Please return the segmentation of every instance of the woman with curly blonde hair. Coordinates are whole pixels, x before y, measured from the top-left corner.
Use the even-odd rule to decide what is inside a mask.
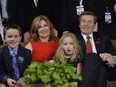
[[[67,61],[67,63],[73,64],[76,68],[77,66],[77,73],[80,74],[81,73],[81,69],[82,65],[81,66],[82,58],[81,48],[78,41],[77,40],[76,36],[72,33],[68,33],[70,32],[63,34],[63,35],[60,40],[59,46],[55,55],[54,59],[59,60],[61,62],[65,60]]]

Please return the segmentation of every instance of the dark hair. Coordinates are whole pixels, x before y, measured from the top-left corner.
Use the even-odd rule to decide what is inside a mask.
[[[95,25],[97,21],[97,17],[93,12],[89,11],[85,11],[80,15],[79,19],[79,23],[80,23],[82,16],[86,15],[90,15],[94,17],[94,23]]]
[[[7,30],[9,30],[11,28],[19,31],[20,37],[22,34],[22,32],[20,26],[19,26],[15,24],[8,24],[3,30],[3,34],[5,38]]]

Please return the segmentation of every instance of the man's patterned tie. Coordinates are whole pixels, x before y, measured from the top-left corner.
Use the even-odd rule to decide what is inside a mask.
[[[86,54],[88,54],[92,53],[92,45],[90,41],[90,37],[89,36],[85,37],[87,38],[86,47]]]

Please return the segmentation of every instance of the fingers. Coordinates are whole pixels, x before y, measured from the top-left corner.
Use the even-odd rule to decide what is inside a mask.
[[[115,58],[110,54],[108,53],[101,53],[100,56],[101,57],[103,61],[107,61],[107,65],[109,65],[109,67],[114,67]]]
[[[10,78],[8,78],[7,81],[8,86],[11,87],[18,87],[17,84],[18,83],[14,80]]]
[[[112,55],[108,53],[101,53],[99,56],[101,57],[103,61],[107,61],[111,56],[112,58]]]
[[[25,87],[25,80],[22,76],[22,78],[20,78],[17,82],[19,86],[20,87]]]

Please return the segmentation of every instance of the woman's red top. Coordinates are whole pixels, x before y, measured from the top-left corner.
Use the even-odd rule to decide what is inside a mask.
[[[40,42],[41,41],[35,42],[31,41],[32,49],[33,50],[32,53],[32,61],[37,62],[43,62],[47,60],[51,60],[54,56],[58,47],[59,43],[59,42],[58,38],[57,40],[49,42],[50,43],[46,43]]]

